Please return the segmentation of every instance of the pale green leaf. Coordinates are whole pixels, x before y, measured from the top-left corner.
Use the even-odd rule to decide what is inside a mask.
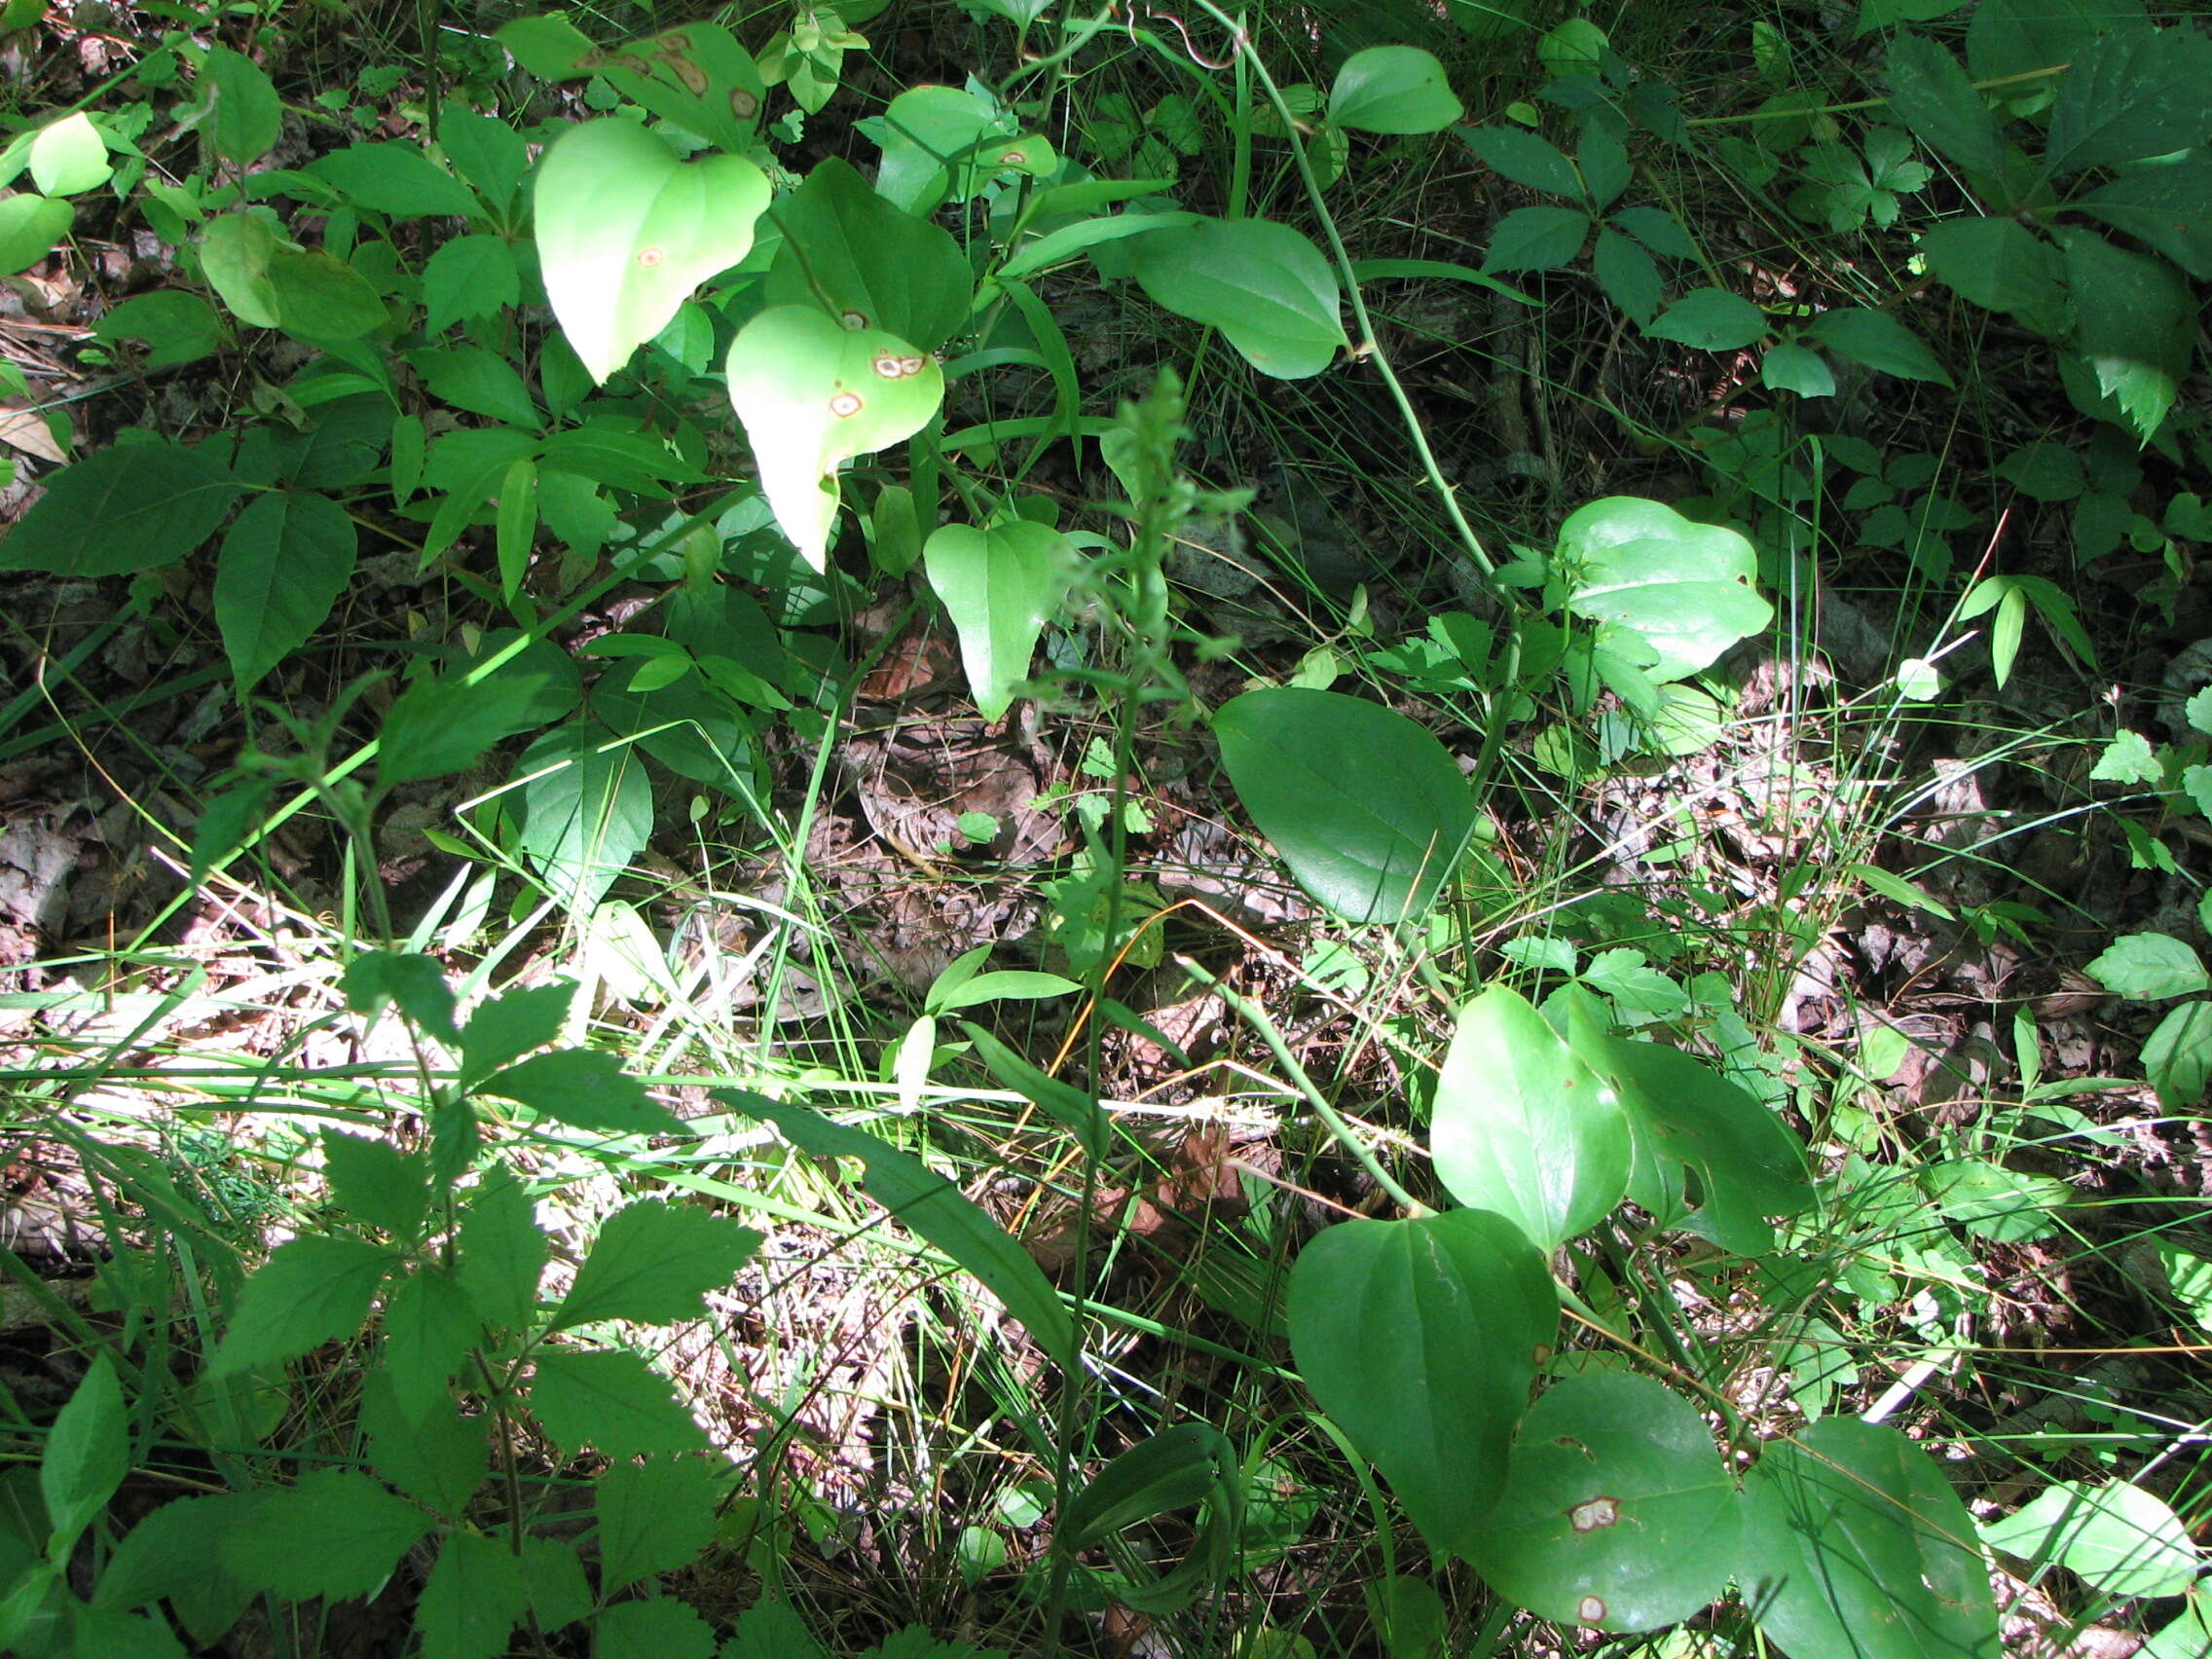
[[[2163,1499],[2130,1482],[2067,1481],[2046,1488],[2022,1509],[1981,1528],[1983,1541],[2037,1567],[2055,1563],[2105,1595],[2132,1598],[2157,1598],[2180,1594],[2194,1582],[2202,1558],[2186,1526]]]
[[[2162,933],[2147,932],[2121,937],[2086,965],[2085,972],[2108,991],[2135,1000],[2159,1000],[2212,988],[2212,978],[2195,950],[2180,940]]]
[[[130,1442],[123,1395],[111,1357],[104,1348],[99,1351],[52,1424],[39,1464],[39,1487],[51,1531],[47,1554],[55,1562],[66,1561],[80,1536],[101,1513],[129,1471]]]
[[[924,551],[925,569],[931,585],[954,626],[971,690],[979,713],[988,720],[1003,719],[1020,682],[1027,677],[1034,648],[1076,565],[1075,549],[1066,536],[1049,527],[1026,520],[1015,520],[985,530],[967,525],[947,525],[930,535]]]
[[[30,144],[28,165],[32,179],[42,193],[51,198],[66,197],[96,188],[111,176],[105,137],[81,109],[42,128]]]
[[[1567,517],[1559,532],[1559,560],[1576,575],[1568,606],[1576,615],[1632,629],[1658,656],[1646,673],[1657,682],[1675,681],[1711,664],[1737,642],[1764,629],[1772,619],[1772,607],[1754,591],[1755,553],[1748,539],[1728,527],[1695,523],[1659,502],[1617,496],[1590,503]]]
[[[571,915],[588,915],[650,837],[653,814],[652,792],[641,757],[631,745],[615,743],[589,722],[575,722],[552,729],[534,742],[516,763],[515,776],[521,782],[513,796],[520,852],[549,892]]]
[[[1256,368],[1276,378],[1299,379],[1322,372],[1348,343],[1342,327],[1340,290],[1326,259],[1313,244],[1292,227],[1260,219],[1225,220],[1208,218],[1130,241],[1133,275],[1151,299],[1171,312],[1221,331],[1230,344]]]
[[[0,199],[0,275],[15,275],[45,259],[59,241],[69,234],[76,215],[72,203],[26,192]]]
[[[1376,46],[1354,53],[1340,65],[1330,95],[1327,119],[1340,128],[1391,135],[1438,132],[1461,118],[1463,111],[1442,65],[1432,54],[1408,46]]]

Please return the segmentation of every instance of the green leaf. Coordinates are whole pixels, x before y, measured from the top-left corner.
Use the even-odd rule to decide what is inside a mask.
[[[257,496],[237,517],[222,542],[213,593],[215,617],[241,695],[308,640],[326,619],[352,577],[359,546],[352,518],[334,500],[318,493],[271,491]]]
[[[420,1417],[446,1396],[446,1383],[482,1337],[481,1322],[473,1302],[454,1277],[440,1266],[419,1266],[387,1297],[385,1311],[385,1362],[392,1380],[396,1404],[406,1417]]]
[[[1310,241],[1289,226],[1259,219],[1226,220],[1207,218],[1130,240],[1132,271],[1149,297],[1164,309],[1221,332],[1245,359],[1265,374],[1283,379],[1306,378],[1325,370],[1348,343],[1342,327],[1339,287],[1326,259]]]
[[[275,147],[281,133],[281,100],[271,78],[247,57],[226,47],[209,47],[200,60],[199,84],[209,108],[198,124],[203,142],[215,156],[241,168],[257,161]]]
[[[1583,208],[1540,205],[1515,209],[1500,220],[1493,232],[1482,267],[1484,272],[1548,271],[1567,265],[1578,256],[1592,225],[1590,216]]]
[[[1760,363],[1762,384],[1770,389],[1789,391],[1804,397],[1833,396],[1836,388],[1833,375],[1825,359],[1815,350],[1791,343],[1771,347],[1763,355]]]
[[[310,162],[304,170],[333,186],[351,205],[393,218],[468,217],[481,213],[480,203],[464,184],[437,166],[420,147],[406,143],[381,142],[351,145]]]
[[[587,1351],[549,1347],[539,1349],[530,1405],[542,1428],[559,1446],[572,1453],[588,1445],[614,1458],[703,1450],[705,1437],[672,1391],[671,1384],[637,1354],[624,1350]]]
[[[761,1235],[696,1206],[680,1207],[648,1200],[631,1203],[608,1218],[552,1322],[553,1331],[604,1319],[626,1319],[642,1323],[672,1323],[701,1316],[704,1293],[728,1286],[761,1241]]]
[[[513,987],[478,1007],[460,1039],[463,1058],[459,1080],[461,1088],[471,1089],[494,1071],[534,1051],[561,1040],[577,994],[573,980],[556,979],[543,984]]]
[[[0,275],[15,275],[45,259],[74,225],[75,208],[70,203],[22,192],[0,201]]]
[[[72,1651],[79,1654],[98,1654],[103,1659],[189,1659],[186,1650],[166,1622],[157,1616],[111,1611],[77,1603],[68,1607]]]
[[[673,683],[642,691],[636,686],[656,664],[648,658],[627,671],[609,674],[592,689],[592,713],[616,736],[635,736],[639,748],[676,773],[724,791],[741,791],[753,772],[753,729],[727,697],[706,685],[702,676],[690,674]],[[681,654],[663,661],[684,662]]]
[[[213,1647],[242,1614],[254,1596],[223,1565],[231,1530],[259,1504],[259,1494],[228,1493],[178,1499],[153,1510],[127,1534],[109,1559],[92,1595],[94,1606],[116,1609],[141,1608],[167,1599],[186,1629],[203,1646]]]
[[[844,461],[909,438],[937,412],[943,395],[943,376],[934,357],[893,335],[873,328],[848,327],[817,308],[785,306],[766,310],[748,322],[731,345],[726,364],[729,396],[751,443],[765,493],[782,530],[815,570],[827,569],[829,535],[838,505],[835,470]]]
[[[1010,121],[987,96],[953,87],[922,86],[902,92],[890,102],[874,134],[884,149],[875,188],[902,210],[923,216],[933,213],[948,198],[965,203],[1005,171],[1049,171],[1057,165],[1050,144],[1039,136],[1017,133]]]
[[[1301,1251],[1291,1274],[1288,1318],[1294,1355],[1307,1386],[1330,1418],[1389,1481],[1411,1519],[1436,1549],[1457,1549],[1493,1508],[1504,1482],[1509,1441],[1535,1373],[1556,1337],[1559,1304],[1541,1254],[1504,1218],[1471,1209],[1408,1220],[1355,1220],[1327,1228]]]
[[[529,1594],[531,1609],[544,1633],[551,1634],[589,1616],[595,1600],[572,1545],[561,1538],[525,1538],[521,1560]]]
[[[254,1508],[232,1528],[225,1549],[225,1565],[246,1583],[288,1600],[303,1601],[318,1597],[336,1600],[371,1595],[389,1575],[407,1552],[432,1530],[431,1519],[366,1475],[351,1470],[320,1469],[304,1474],[292,1488],[264,1491]]]
[[[1979,0],[1969,22],[1967,38],[1968,68],[1977,81],[1999,80],[2073,62],[2102,30],[2143,18],[2140,0]]]
[[[723,1648],[719,1659],[826,1659],[823,1649],[789,1604],[770,1593],[738,1617],[732,1638]]]
[[[1760,307],[1716,287],[1696,288],[1666,310],[1646,327],[1645,333],[1653,338],[1668,340],[1709,351],[1734,350],[1752,344],[1767,332],[1767,318]]]
[[[66,1562],[78,1539],[104,1509],[129,1473],[130,1445],[123,1396],[110,1354],[102,1347],[55,1419],[39,1466],[39,1486],[51,1530],[46,1552],[51,1562]]]
[[[2091,781],[2155,786],[2162,781],[2163,769],[2148,739],[2138,732],[2122,728],[2109,741],[2088,775]]]
[[[769,202],[769,185],[757,166],[738,156],[713,155],[682,164],[665,141],[629,120],[609,119],[574,126],[550,144],[538,166],[535,191],[535,238],[546,293],[569,343],[595,381],[603,384],[645,343],[661,332],[695,286],[743,260],[754,243],[756,222]]]
[[[200,453],[166,441],[107,447],[50,476],[43,495],[0,544],[0,571],[33,571],[74,578],[125,574],[175,563],[194,551],[216,528],[238,494],[238,484],[222,466]]]
[[[433,396],[459,409],[522,428],[535,429],[542,426],[545,421],[515,368],[499,355],[480,346],[465,345],[458,347],[422,349],[406,353],[406,358]]]
[[[634,40],[623,52],[590,55],[575,67],[593,69],[625,97],[656,114],[680,131],[705,138],[713,147],[741,156],[757,147],[756,124],[767,92],[757,61],[725,28],[699,20]],[[837,15],[856,21],[859,10],[849,5]]]
[[[2021,1243],[2050,1236],[2060,1230],[2055,1214],[2077,1197],[2072,1186],[2058,1179],[2034,1175],[1983,1160],[1965,1160],[1938,1167],[1925,1178],[1937,1209],[1945,1218],[1959,1223],[1975,1236],[2007,1243]]]
[[[1826,1418],[1799,1433],[1795,1440],[1769,1442],[1746,1483],[1742,1554],[1736,1574],[1747,1604],[1765,1631],[1792,1654],[1855,1654],[1867,1659],[1998,1659],[1997,1616],[1970,1517],[1936,1463],[1895,1429],[1847,1418]]]
[[[552,729],[535,740],[518,760],[514,776],[521,781],[515,796],[519,850],[553,897],[573,916],[586,916],[650,837],[653,814],[652,792],[642,761],[630,745],[611,743],[597,726],[579,720]]]
[[[1603,292],[1641,327],[1647,327],[1659,310],[1663,296],[1664,280],[1653,258],[1637,241],[1609,227],[1600,227],[1593,254],[1593,271]]]
[[[211,355],[222,341],[222,327],[214,311],[199,295],[179,289],[159,289],[123,301],[98,319],[92,329],[94,337],[106,343],[132,339],[148,347],[143,362],[148,371],[178,366]]]
[[[365,1374],[360,1426],[367,1439],[367,1459],[376,1473],[405,1493],[449,1519],[461,1517],[489,1473],[488,1417],[464,1417],[451,1394],[443,1395],[413,1415],[402,1411],[388,1370],[374,1367]]]
[[[1560,146],[1520,127],[1470,127],[1459,135],[1487,166],[1523,187],[1578,202],[1581,197],[1581,176]]]
[[[924,563],[929,582],[955,628],[972,694],[985,720],[1003,719],[1027,672],[1044,625],[1057,608],[1068,575],[1077,563],[1073,543],[1052,528],[1027,520],[1015,520],[984,530],[969,525],[947,525],[935,532],[925,544]]]
[[[2084,470],[2081,458],[2072,449],[2055,441],[2040,440],[2013,451],[1996,465],[1996,473],[2035,500],[2050,503],[2077,499],[2085,488]]]
[[[2212,150],[2196,148],[2172,161],[2139,168],[2073,201],[2072,204],[2146,243],[2200,281],[2212,279]]]
[[[644,1085],[623,1069],[619,1056],[604,1051],[571,1049],[541,1054],[491,1076],[479,1086],[481,1091],[522,1103],[544,1118],[590,1132],[609,1134],[649,1134],[681,1131],[682,1120],[649,1098]]]
[[[793,1145],[816,1157],[863,1159],[866,1168],[863,1187],[885,1210],[981,1282],[1057,1361],[1071,1364],[1076,1350],[1077,1328],[1059,1298],[1029,1254],[956,1187],[916,1159],[861,1130],[833,1123],[807,1108],[777,1103],[742,1090],[716,1090],[715,1097],[733,1110],[773,1124]]]
[[[2062,332],[2066,313],[2065,275],[2057,250],[2013,219],[1960,217],[1930,226],[1922,233],[1921,246],[1932,274],[1972,303],[2011,315],[2047,336]]]
[[[1809,336],[1836,354],[1877,372],[1948,386],[1954,383],[1924,342],[1894,315],[1867,308],[1847,308],[1823,313],[1807,329]]]
[[[309,343],[351,339],[382,326],[387,320],[384,301],[360,275],[323,250],[302,250],[282,241],[259,212],[226,214],[207,223],[200,248],[202,270],[235,316],[251,326],[277,327]]]
[[[972,1022],[962,1021],[962,1028],[978,1056],[1002,1085],[1017,1092],[1076,1135],[1089,1156],[1102,1159],[1111,1147],[1112,1131],[1106,1116],[1092,1097],[1075,1086],[1049,1076],[990,1032]]]
[[[717,1649],[713,1630],[696,1611],[670,1597],[619,1603],[601,1610],[594,1623],[594,1659],[712,1659]]]
[[[2163,261],[2116,246],[2092,233],[2064,226],[2054,233],[2063,254],[2067,285],[2074,298],[2076,325],[2073,343],[2094,371],[2099,389],[2116,400],[2140,437],[2147,439],[2161,424],[2189,372],[2194,348],[2197,309],[2186,280]]]
[[[1920,36],[1901,34],[1891,44],[1886,66],[1892,111],[1926,144],[1972,172],[1994,174],[2003,171],[2004,147],[1997,121],[1955,57],[1944,48]]]
[[[1212,1425],[1196,1421],[1177,1424],[1142,1439],[1109,1462],[1070,1498],[1053,1536],[1055,1547],[1074,1555],[1101,1546],[1132,1524],[1198,1505],[1237,1463],[1235,1447]]]
[[[105,138],[81,109],[45,126],[31,141],[28,155],[29,171],[39,190],[49,198],[66,197],[96,188],[107,180],[111,173]]]
[[[1516,1439],[1503,1493],[1488,1518],[1460,1548],[1467,1561],[1505,1598],[1560,1624],[1624,1632],[1649,1631],[1689,1618],[1721,1594],[1739,1554],[1743,1520],[1737,1493],[1699,1413],[1686,1400],[1657,1382],[1633,1375],[1597,1373],[1567,1378],[1547,1391],[1529,1415]]]
[[[1577,573],[1568,606],[1573,614],[1630,629],[1655,651],[1658,661],[1646,671],[1655,682],[1675,681],[1711,664],[1739,641],[1764,629],[1772,619],[1772,607],[1754,591],[1755,553],[1748,538],[1726,527],[1694,523],[1660,502],[1617,496],[1590,503],[1569,516],[1559,530],[1560,562]]]
[[[2191,1111],[2202,1101],[2212,1075],[2212,1002],[2198,1000],[2181,1004],[2166,1014],[2142,1050],[2143,1064],[2163,1107],[2172,1112]]]
[[[2060,80],[2050,118],[2045,162],[2053,176],[2167,154],[2204,143],[2207,127],[2205,88],[2212,85],[2212,40],[2192,26],[2178,28],[2115,30],[2092,42]]]
[[[521,1563],[504,1539],[459,1530],[447,1535],[417,1602],[413,1626],[421,1643],[421,1659],[494,1659],[507,1652],[510,1636],[530,1607]]]
[[[1438,1178],[1461,1202],[1510,1219],[1534,1243],[1547,1251],[1601,1221],[1624,1196],[1629,1176],[1631,1141],[1628,1122],[1612,1089],[1564,1043],[1527,999],[1508,987],[1493,984],[1462,1009],[1436,1082],[1430,1139]]]
[[[2194,949],[2175,937],[2148,931],[2120,938],[2087,965],[2085,972],[2108,991],[2134,1000],[2158,1000],[2212,988],[2212,978]]]
[[[350,1219],[386,1230],[403,1244],[416,1242],[430,1198],[428,1169],[422,1155],[404,1153],[386,1139],[348,1134],[326,1125],[321,1136],[326,1175],[336,1203]]]
[[[2034,1568],[2055,1563],[2107,1596],[2151,1599],[2181,1594],[2194,1582],[2202,1559],[2185,1525],[2162,1498],[2131,1483],[2068,1481],[2049,1486],[2021,1510],[1981,1527],[1981,1537],[1990,1546],[2026,1561]]]
[[[725,1488],[705,1460],[688,1457],[618,1465],[608,1470],[593,1485],[600,1553],[600,1584],[608,1592],[690,1565],[715,1541],[718,1505]]]
[[[1458,121],[1464,113],[1441,63],[1431,54],[1410,46],[1377,46],[1351,54],[1339,68],[1330,95],[1327,119],[1337,127],[1382,134],[1402,135],[1437,132]]]
[[[538,1283],[549,1256],[549,1242],[535,1221],[534,1205],[521,1183],[503,1171],[489,1176],[470,1198],[459,1231],[459,1278],[487,1323],[513,1331],[530,1325],[536,1309]]]
[[[1312,688],[1287,687],[1249,691],[1215,711],[1214,724],[1226,768],[1246,809],[1308,893],[1354,923],[1393,922],[1425,913],[1455,867],[1475,829],[1476,806],[1456,764],[1431,733],[1404,716],[1363,699]]]
[[[488,204],[500,213],[511,205],[530,163],[529,146],[523,137],[503,121],[465,108],[448,107],[442,111],[438,129],[438,143],[457,173],[474,187]]]
[[[312,1234],[280,1245],[260,1270],[246,1280],[210,1368],[217,1377],[289,1360],[329,1342],[356,1335],[364,1322],[378,1285],[400,1259],[394,1252],[359,1239]]]
[[[967,323],[976,283],[967,256],[945,229],[905,211],[877,193],[850,164],[833,157],[816,166],[802,185],[777,204],[777,220],[786,238],[764,285],[768,306],[822,307],[846,326],[878,330],[926,351],[935,351]]]
[[[1770,1110],[1697,1058],[1666,1044],[1626,1041],[1606,1032],[1576,1004],[1569,1015],[1570,1044],[1589,1066],[1613,1087],[1633,1137],[1628,1197],[1665,1226],[1681,1225],[1743,1256],[1763,1255],[1775,1245],[1770,1217],[1794,1217],[1810,1207],[1813,1194],[1800,1143]],[[1697,1207],[1689,1210],[1685,1170],[1696,1177]]]

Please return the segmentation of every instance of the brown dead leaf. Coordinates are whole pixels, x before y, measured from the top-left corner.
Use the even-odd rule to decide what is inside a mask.
[[[44,417],[24,404],[0,402],[0,441],[36,458],[57,464],[67,463],[67,454],[55,439]]]

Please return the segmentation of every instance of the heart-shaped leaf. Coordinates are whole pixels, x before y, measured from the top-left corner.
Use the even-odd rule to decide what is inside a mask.
[[[1430,1143],[1439,1179],[1460,1201],[1508,1217],[1537,1245],[1547,1250],[1601,1221],[1626,1193],[1631,1144],[1628,1121],[1613,1090],[1566,1045],[1528,1000],[1507,986],[1493,985],[1463,1008],[1437,1080]]]
[[[1559,1304],[1541,1254],[1505,1219],[1472,1209],[1413,1219],[1350,1221],[1325,1230],[1299,1255],[1290,1279],[1288,1317],[1294,1355],[1307,1385],[1325,1412],[1390,1482],[1410,1517],[1437,1548],[1456,1548],[1489,1513],[1503,1484],[1509,1441],[1537,1367],[1556,1336]]]
[[[1302,378],[1322,372],[1347,343],[1341,321],[1339,285],[1324,257],[1309,240],[1288,226],[1257,219],[1228,220],[1207,218],[1131,240],[1132,272],[1151,299],[1171,312],[1219,330],[1255,368],[1280,379]]]
[[[1356,923],[1393,922],[1424,913],[1458,860],[1477,824],[1473,796],[1451,756],[1432,734],[1408,718],[1362,698],[1310,688],[1283,687],[1247,692],[1217,710],[1213,722],[1229,776],[1258,828],[1272,841],[1302,887],[1338,914]]]
[[[1495,1508],[1460,1551],[1498,1593],[1546,1619],[1612,1631],[1648,1631],[1687,1618],[1719,1595],[1739,1556],[1742,1505],[1702,1418],[1685,1400],[1654,1381],[1631,1375],[1598,1373],[1562,1380],[1531,1409],[1514,1443],[1505,1489]]]
[[[1734,529],[1693,522],[1660,502],[1617,496],[1592,502],[1569,516],[1560,528],[1559,557],[1576,575],[1569,606],[1574,614],[1630,628],[1657,652],[1658,662],[1646,671],[1655,682],[1676,680],[1706,667],[1739,641],[1767,627],[1774,612],[1752,586],[1756,566],[1753,545]]]
[[[946,230],[903,210],[871,188],[852,166],[833,158],[817,166],[802,185],[778,204],[778,220],[786,239],[767,278],[766,291],[769,305],[825,306],[849,325],[885,330],[928,350],[941,346],[968,318],[976,284],[967,257]]]
[[[1852,1654],[1857,1659],[1997,1659],[1998,1619],[1971,1519],[1953,1489],[1926,1453],[1893,1428],[1849,1418],[1826,1418],[1788,1442],[1770,1443],[1745,1484],[1744,1534],[1736,1577],[1759,1625],[1791,1654]]]
[[[942,373],[932,355],[882,330],[846,326],[816,308],[786,306],[767,309],[746,325],[730,348],[725,368],[730,398],[751,443],[765,494],[785,534],[817,571],[826,568],[828,539],[838,502],[835,469],[846,460],[908,438],[928,421],[942,400]]]
[[[640,345],[659,334],[698,283],[741,261],[753,246],[756,222],[769,202],[770,186],[758,167],[736,156],[711,156],[683,164],[664,141],[631,122],[611,118],[573,127],[551,145],[540,164],[535,186],[535,239],[548,299],[571,348],[594,379],[604,384]]]
[[[925,569],[931,585],[954,625],[973,696],[986,720],[1004,717],[1017,683],[1026,677],[1042,626],[1056,607],[1074,552],[1067,537],[1044,525],[1018,520],[986,530],[965,525],[947,525],[932,535],[925,548]]]

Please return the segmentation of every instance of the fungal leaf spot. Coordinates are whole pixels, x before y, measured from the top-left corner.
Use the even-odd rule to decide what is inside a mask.
[[[1619,1519],[1617,1499],[1602,1495],[1575,1505],[1569,1512],[1570,1524],[1578,1534],[1616,1525]]]

